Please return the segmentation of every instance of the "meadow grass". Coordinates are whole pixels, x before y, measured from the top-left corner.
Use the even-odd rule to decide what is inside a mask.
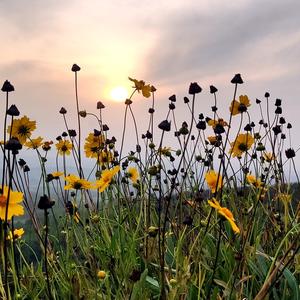
[[[0,238],[1,256],[0,299],[256,299],[300,299],[299,279],[300,267],[299,182],[294,159],[297,151],[292,147],[291,134],[292,126],[283,116],[281,99],[272,99],[269,93],[261,100],[239,94],[239,87],[244,81],[239,73],[231,79],[233,90],[232,101],[228,101],[228,111],[220,114],[218,110],[218,89],[210,85],[212,115],[206,116],[195,110],[195,101],[201,97],[202,88],[195,82],[190,84],[187,97],[183,99],[189,113],[181,124],[176,123],[176,103],[182,100],[173,95],[169,97],[166,118],[154,124],[156,87],[141,80],[129,78],[133,85],[132,95],[126,99],[121,141],[116,141],[105,122],[105,105],[98,101],[96,113],[81,110],[77,84],[80,67],[75,64],[71,67],[74,75],[77,129],[69,128],[67,109],[62,107],[59,113],[65,124],[64,132],[53,141],[33,136],[37,123],[26,116],[21,116],[16,106],[9,103],[9,96],[15,89],[7,80],[2,87],[5,98],[3,125],[4,130],[1,144],[2,165],[0,195]],[[149,98],[148,122],[144,133],[139,132],[134,113],[134,97]],[[39,160],[40,174],[39,181],[32,185],[30,166],[21,158],[23,148],[30,148]],[[86,135],[81,131],[81,124],[88,117],[96,118],[97,127]],[[136,143],[130,152],[124,153],[130,141],[126,141],[126,131],[132,132]],[[93,161],[94,167],[87,171],[83,156]],[[55,163],[48,160],[49,151],[57,151]],[[290,178],[291,173],[298,182],[292,185]],[[47,172],[54,163],[56,172]],[[166,142],[171,135],[173,139],[172,145]],[[133,121],[133,129],[129,124],[129,118]]]

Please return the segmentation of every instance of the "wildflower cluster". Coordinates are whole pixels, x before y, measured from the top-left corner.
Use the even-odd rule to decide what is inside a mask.
[[[38,298],[135,299],[214,299],[265,299],[288,299],[299,294],[300,207],[297,194],[300,182],[291,185],[286,174],[291,174],[299,181],[294,159],[297,152],[292,146],[291,133],[292,125],[284,119],[281,99],[275,99],[273,107],[270,93],[265,93],[263,101],[240,93],[244,81],[239,73],[230,80],[234,87],[233,98],[227,99],[228,109],[218,112],[218,89],[211,84],[209,91],[212,99],[211,112],[206,116],[197,110],[197,101],[202,101],[202,88],[196,81],[190,84],[182,101],[175,93],[167,99],[165,117],[155,124],[156,87],[142,80],[130,78],[132,93],[125,103],[123,127],[120,131],[120,140],[111,134],[110,125],[105,123],[105,104],[98,100],[95,113],[81,108],[78,90],[79,66],[74,64],[71,69],[74,75],[77,128],[70,127],[70,120],[74,119],[63,106],[59,111],[63,128],[53,140],[33,135],[38,123],[25,116],[21,116],[15,104],[9,107],[9,95],[15,88],[6,80],[2,88],[7,98],[4,117],[4,133],[1,139],[2,166],[0,192],[0,240],[2,264],[0,286],[0,298],[6,299],[10,296],[34,299]],[[33,184],[33,173],[28,163],[21,157],[24,146],[38,158],[40,174],[37,184]],[[136,97],[143,97],[148,107],[148,121],[138,125],[134,113]],[[93,118],[94,128],[85,133],[81,125],[88,118]],[[175,115],[180,104],[186,106],[187,115]],[[125,154],[126,142],[135,145]],[[92,162],[93,168],[87,168],[87,161]],[[55,153],[55,162],[51,157],[50,152]],[[126,132],[132,133],[128,142]]]

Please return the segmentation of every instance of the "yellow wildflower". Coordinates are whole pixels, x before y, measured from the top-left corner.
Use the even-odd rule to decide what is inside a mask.
[[[275,160],[275,155],[271,152],[266,152],[263,154],[263,158],[268,162],[272,162],[270,161]]]
[[[235,141],[231,143],[231,147],[230,152],[230,154],[231,152],[233,157],[241,157],[243,153],[249,150],[254,142],[254,139],[251,134],[247,133],[245,134],[240,134],[236,137]]]
[[[258,188],[262,187],[262,183],[260,179],[257,179],[254,175],[250,174],[248,174],[247,173],[246,178],[249,184],[253,185],[254,187]]]
[[[109,170],[109,169],[104,170],[101,175],[100,179],[96,181],[96,188],[98,188],[100,192],[103,192],[110,184],[114,176],[114,175],[118,173],[120,169],[120,166],[115,166],[115,167]]]
[[[63,155],[70,155],[71,153],[72,147],[73,149],[72,143],[68,140],[61,140],[56,144],[55,145],[57,149],[58,153],[58,154]]]
[[[217,120],[210,119],[207,124],[208,124],[208,125],[213,127],[214,130],[218,124],[219,125],[220,125],[224,127],[229,125],[228,124],[228,123],[221,118],[220,118]]]
[[[136,183],[139,178],[139,174],[136,168],[132,167],[129,167],[127,170],[128,176],[134,184],[135,183]]]
[[[214,193],[219,190],[222,186],[223,182],[223,179],[221,175],[217,173],[213,170],[211,170],[207,172],[205,176],[205,179],[208,185],[212,192],[213,193]]]
[[[149,84],[147,86],[143,80],[139,80],[133,79],[129,77],[129,80],[133,82],[134,82],[134,88],[139,92],[141,91],[144,97],[149,98],[151,96],[152,88]]]
[[[228,220],[231,226],[233,231],[236,233],[240,233],[240,230],[236,224],[232,213],[228,208],[224,207],[222,207],[218,201],[214,198],[210,199],[212,200],[208,200],[209,205],[217,210],[217,212]]]
[[[74,189],[77,190],[83,190],[92,189],[93,187],[92,183],[84,179],[81,179],[77,176],[73,174],[66,176],[65,179],[68,183],[64,188],[66,190]]]
[[[24,145],[30,149],[36,149],[42,146],[43,144],[43,138],[39,136],[39,137],[35,139],[31,139],[25,143],[26,144]]]
[[[89,133],[88,137],[85,140],[84,150],[85,150],[86,157],[91,158],[98,158],[100,152],[104,149],[105,143],[105,138],[102,134],[98,135],[96,135],[93,133]]]
[[[56,179],[57,179],[65,173],[58,171],[55,172],[51,173],[51,174],[55,180]]]
[[[22,202],[23,198],[23,194],[22,192],[14,191],[11,188],[9,195],[9,201],[7,215],[7,220],[9,220],[14,216],[20,216],[24,214],[24,209],[22,205],[20,203]],[[0,219],[5,220],[6,210],[7,201],[9,188],[5,185],[2,192],[0,195]]]
[[[240,95],[239,97],[239,101],[233,100],[229,109],[232,114],[232,115],[236,115],[243,112],[247,111],[247,107],[251,106],[250,105],[250,101],[247,95]]]
[[[99,270],[97,274],[97,277],[101,280],[105,279],[106,276],[106,272],[102,270]]]
[[[13,120],[12,127],[10,126],[9,125],[7,131],[9,135],[11,132],[11,136],[17,138],[22,145],[26,142],[27,138],[29,138],[34,130],[36,129],[36,121],[30,121],[30,120],[27,116],[23,116],[22,118]]]
[[[171,147],[163,147],[158,149],[158,153],[164,156],[169,156],[171,155],[171,151],[172,151]]]
[[[13,231],[13,235],[11,231],[9,233],[7,237],[8,240],[18,239],[22,237],[22,236],[25,232],[23,228],[18,228],[20,229],[16,229]]]

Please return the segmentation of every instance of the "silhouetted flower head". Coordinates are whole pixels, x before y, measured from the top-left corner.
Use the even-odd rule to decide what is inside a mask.
[[[172,102],[176,102],[176,95],[173,95],[169,97],[169,100]]]
[[[281,106],[282,102],[282,100],[280,99],[276,99],[275,104],[275,106]]]
[[[97,109],[104,109],[105,107],[105,105],[100,101],[98,101],[97,104]]]
[[[202,89],[198,84],[197,82],[194,82],[190,84],[189,89],[189,94],[194,95],[201,92],[202,90]]]
[[[287,158],[290,159],[295,157],[296,155],[294,149],[290,148],[286,150],[285,153]]]
[[[75,137],[77,135],[76,130],[72,129],[70,129],[69,128],[68,133],[70,137]]]
[[[161,122],[158,126],[158,128],[164,131],[170,131],[171,129],[171,120],[170,122],[167,120],[165,120]]]
[[[260,102],[262,101],[256,98],[256,103],[258,104],[262,103]]]
[[[30,171],[30,169],[28,165],[25,165],[23,170],[25,174],[26,173]]]
[[[206,122],[204,121],[199,121],[196,126],[197,129],[204,130],[206,129]]]
[[[277,135],[282,132],[281,127],[280,125],[277,125],[272,128],[272,129],[275,135]]]
[[[284,117],[280,117],[279,122],[279,123],[283,125],[283,124],[287,123],[286,122]]]
[[[10,92],[14,91],[14,86],[7,80],[6,80],[3,85],[1,89],[3,92]]]
[[[291,129],[292,127],[291,123],[288,123],[287,126],[288,129]]]
[[[282,108],[279,106],[277,106],[275,112],[275,114],[282,114]]]
[[[245,131],[251,131],[252,129],[251,125],[249,124],[247,124],[244,128]]]
[[[21,168],[25,166],[26,165],[26,161],[24,159],[20,158],[18,161],[18,163]]]
[[[185,104],[189,103],[190,100],[188,99],[190,98],[184,97],[184,102]]]
[[[210,93],[213,94],[217,92],[218,90],[215,86],[211,85],[210,86]]]
[[[266,98],[269,98],[270,96],[269,92],[266,92],[265,95]]]
[[[232,78],[231,83],[236,84],[243,84],[243,81],[240,74],[238,73],[239,74],[234,74],[236,75]]]
[[[7,114],[11,116],[19,116],[20,114],[20,113],[17,107],[15,106],[17,105],[11,105],[9,109],[7,110]]]
[[[44,196],[41,196],[38,204],[38,208],[44,210],[46,210],[52,208],[55,203],[56,202],[52,200],[46,195],[42,195]]]
[[[59,112],[61,114],[66,114],[67,112],[67,110],[63,107],[62,107]]]
[[[79,111],[78,114],[83,118],[84,118],[88,115],[87,114],[86,110],[81,110],[83,111]]]
[[[131,99],[126,99],[125,102],[126,105],[131,105],[133,103]]]
[[[176,109],[175,108],[175,107],[174,103],[170,103],[169,105],[169,109],[172,110]]]
[[[73,64],[73,65],[71,69],[72,72],[77,72],[81,70],[81,69],[77,64]]]
[[[109,128],[107,124],[103,124],[103,130],[104,132],[109,130]]]
[[[7,141],[5,145],[5,149],[12,151],[17,151],[22,149],[22,145],[19,141],[18,138],[13,137],[11,138]]]
[[[151,139],[152,137],[152,133],[151,133],[148,131],[147,131],[145,136],[147,139]]]

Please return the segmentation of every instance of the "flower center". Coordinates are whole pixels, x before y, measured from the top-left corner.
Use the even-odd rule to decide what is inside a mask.
[[[75,189],[78,190],[76,189],[81,189],[82,185],[83,184],[79,182],[75,182],[73,185],[74,189]]]
[[[26,126],[25,125],[21,125],[18,129],[18,134],[22,135],[20,136],[25,136],[29,134],[30,133],[30,129]]]
[[[239,150],[243,151],[243,152],[247,150],[247,145],[243,143],[241,143],[241,145],[240,143],[238,147],[239,149]]]

